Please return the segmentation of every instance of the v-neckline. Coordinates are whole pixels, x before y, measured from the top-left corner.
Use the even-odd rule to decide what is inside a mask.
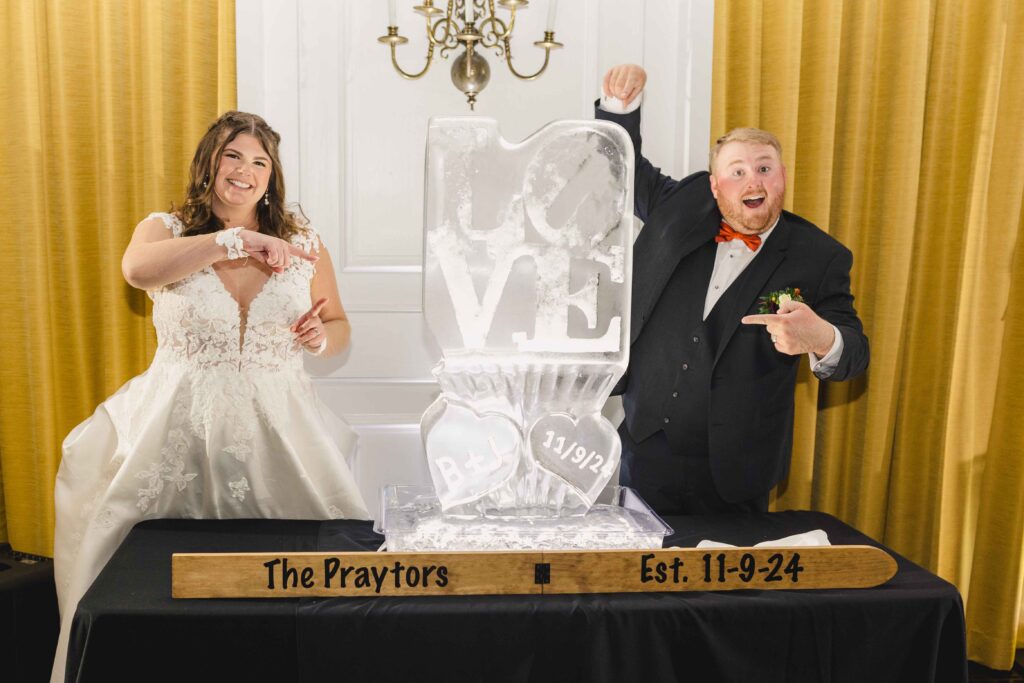
[[[263,294],[277,273],[273,271],[267,276],[257,293],[250,299],[247,306],[243,309],[241,304],[231,291],[225,282],[221,277],[219,272],[212,263],[208,267],[212,274],[219,284],[221,290],[234,305],[235,310],[239,326],[239,352],[243,351],[248,329],[248,319],[253,306],[256,302]]]
[[[222,289],[235,304],[240,313],[244,307],[231,291],[213,264],[208,267],[213,271],[214,275],[220,283]],[[245,306],[245,310],[251,310],[252,306],[263,293],[269,283],[277,273],[272,271],[266,277],[256,294],[250,300],[247,306]]]

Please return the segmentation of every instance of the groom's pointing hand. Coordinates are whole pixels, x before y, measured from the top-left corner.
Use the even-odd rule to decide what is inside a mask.
[[[825,356],[831,348],[835,338],[835,331],[830,323],[821,318],[805,303],[794,301],[787,301],[781,304],[777,312],[772,314],[747,315],[740,320],[743,324],[762,324],[771,336],[775,347],[779,352],[794,355],[813,352],[820,358]]]

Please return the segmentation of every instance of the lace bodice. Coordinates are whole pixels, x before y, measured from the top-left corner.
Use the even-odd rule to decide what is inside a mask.
[[[65,438],[55,489],[56,525],[54,575],[63,616],[53,678],[62,682],[68,639],[77,603],[130,530],[139,520],[159,518],[244,518],[323,519],[345,517],[365,519],[369,514],[347,460],[355,450],[356,433],[319,401],[289,326],[309,309],[314,265],[302,259],[292,259],[288,268],[270,277],[249,305],[244,327],[238,304],[211,266],[150,292],[159,347],[152,364],[106,400]],[[309,228],[291,239],[293,244],[310,252],[319,250],[318,234]],[[177,239],[183,231],[182,223],[170,214],[155,214]]]
[[[281,273],[273,273],[249,306],[243,334],[240,308],[211,265],[178,281],[149,292],[153,305],[153,321],[157,332],[158,346],[155,362],[182,364],[193,370],[294,370],[302,367],[302,352],[288,327],[311,307],[310,286],[315,269],[313,263],[293,258],[288,268]],[[309,252],[319,251],[319,239],[314,229],[308,226],[306,231],[292,237],[292,243]],[[164,213],[153,213],[150,217],[160,218],[176,238],[182,235],[183,225],[177,217]]]

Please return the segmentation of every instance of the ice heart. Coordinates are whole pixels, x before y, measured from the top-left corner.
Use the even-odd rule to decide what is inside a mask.
[[[503,415],[495,414],[479,415],[469,408],[442,400],[442,414],[426,429],[425,447],[430,473],[443,510],[447,510],[454,506],[476,500],[495,490],[511,477],[517,466],[522,448],[522,440],[519,429],[513,421]]]
[[[541,468],[563,479],[592,505],[618,467],[621,453],[621,442],[613,426],[599,414],[590,414],[577,419],[566,413],[553,413],[536,421],[530,430],[529,443],[533,457]]]

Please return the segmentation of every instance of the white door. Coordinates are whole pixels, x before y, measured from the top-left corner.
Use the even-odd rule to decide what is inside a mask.
[[[375,511],[381,484],[430,482],[417,427],[420,416],[438,392],[430,370],[440,356],[423,321],[421,299],[424,152],[427,121],[433,115],[470,114],[464,98],[451,83],[449,73],[454,55],[436,60],[423,79],[403,80],[392,68],[388,47],[375,40],[387,30],[386,0],[240,0],[236,3],[238,107],[262,115],[282,136],[281,152],[290,201],[298,201],[320,232],[336,267],[342,299],[353,325],[352,348],[342,359],[308,361],[322,399],[361,434],[354,469],[371,511]],[[612,65],[625,62],[643,63],[649,75],[643,118],[645,154],[675,178],[705,168],[709,138],[713,0],[560,0],[555,35],[566,47],[553,53],[547,71],[533,83],[516,80],[492,50],[483,52],[491,67],[491,81],[478,98],[475,114],[496,118],[506,138],[517,142],[553,119],[590,119],[603,73]],[[541,64],[543,53],[532,42],[542,39],[548,1],[535,0],[517,16],[512,46],[516,69],[530,73]],[[399,30],[410,42],[398,49],[398,61],[408,72],[421,70],[426,50],[423,18],[412,11],[414,0],[397,0]]]

